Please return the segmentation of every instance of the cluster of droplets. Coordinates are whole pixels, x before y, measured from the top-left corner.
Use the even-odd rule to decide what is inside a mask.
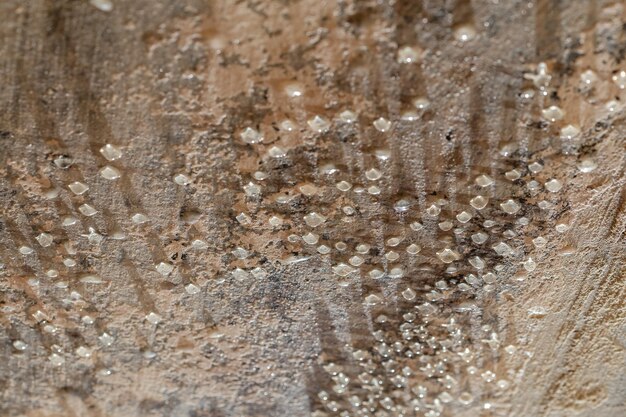
[[[299,148],[278,140],[263,126],[243,126],[232,136],[239,146],[256,154],[255,171],[243,174],[234,216],[226,220],[240,236],[264,229],[285,248],[275,261],[287,265],[319,258],[336,288],[360,291],[365,316],[363,326],[371,319],[371,342],[362,347],[347,346],[343,358],[322,364],[328,377],[315,402],[318,416],[398,416],[420,414],[426,417],[440,417],[448,407],[491,407],[512,383],[500,370],[484,367],[484,352],[499,352],[502,344],[498,330],[487,324],[470,332],[470,315],[480,313],[480,298],[494,296],[502,285],[531,278],[539,266],[537,253],[549,244],[549,236],[534,235],[529,225],[547,224],[560,234],[568,231],[568,222],[554,214],[567,183],[547,173],[558,172],[540,157],[524,162],[514,159],[515,147],[506,143],[497,157],[506,169],[477,170],[470,180],[459,185],[463,196],[453,201],[430,189],[424,205],[415,194],[398,197],[390,204],[382,204],[394,192],[388,188],[394,179],[386,168],[394,157],[388,146],[381,145],[369,152],[365,167],[345,167],[336,160],[318,165],[313,173],[298,165],[302,181],[276,179],[283,165],[293,164]],[[416,122],[433,106],[427,97],[416,97],[397,119],[387,115],[368,116],[343,108],[333,116],[312,114],[302,124],[292,120],[277,121],[278,130],[286,135],[301,133],[316,142],[328,141],[334,130],[350,127],[361,130],[385,143],[392,139],[397,124]],[[519,94],[522,100],[541,100],[540,119],[557,130],[564,154],[577,154],[585,132],[577,121],[570,120],[562,106],[546,104],[554,83],[548,64],[541,63],[523,77],[531,84]],[[227,243],[226,266],[229,278],[237,281],[264,280],[271,273],[260,259],[275,255],[275,251],[251,247],[236,236]],[[50,201],[59,198],[62,192],[70,192],[79,212],[63,217],[61,228],[78,227],[101,212],[89,198],[92,185],[79,178],[66,183],[67,190],[52,188],[44,194]],[[62,265],[51,265],[46,274],[58,288],[66,290],[68,302],[85,311],[88,304],[81,294],[62,278],[64,271],[81,268],[73,257],[77,251],[68,240],[62,246]],[[70,354],[88,360],[97,349],[110,347],[117,336],[103,330],[92,343],[78,346],[68,353],[57,343],[51,345],[49,359],[53,365],[62,366]],[[123,180],[122,148],[108,143],[99,150],[105,161],[98,174],[104,181],[115,183]],[[123,240],[127,234],[119,228],[103,236],[93,224],[79,235],[97,249],[104,239]],[[52,335],[59,333],[53,317],[42,308],[30,314],[42,331]],[[396,61],[410,65],[423,59],[424,51],[414,45],[399,48]],[[580,93],[588,96],[602,79],[590,68],[580,73]],[[170,178],[177,187],[193,188],[197,180],[190,172],[176,172]],[[470,42],[477,34],[472,26],[459,26],[454,33],[457,42]],[[44,230],[33,237],[42,248],[53,248],[56,242],[54,234]],[[153,267],[166,280],[177,267],[165,258]],[[133,226],[150,228],[150,218],[140,211],[130,215]],[[294,101],[303,97],[305,91],[296,83],[285,86],[285,94]],[[193,297],[201,292],[201,285],[190,281],[181,283],[179,290]],[[81,271],[80,283],[96,285],[104,281],[92,271]],[[145,312],[145,325],[156,327],[165,319],[155,310]],[[620,90],[626,89],[626,71],[616,71],[609,80]],[[592,159],[584,158],[577,162],[580,173],[590,173],[597,167]],[[61,171],[75,163],[68,156],[59,156],[52,162]],[[528,311],[529,318],[540,319],[550,312],[537,305]],[[17,338],[11,342],[17,355],[27,351],[30,345]],[[25,244],[17,248],[22,257],[35,256],[37,249]],[[210,247],[204,239],[188,242],[193,249],[205,251]],[[110,11],[113,5],[106,0],[90,1],[102,11]],[[613,114],[621,104],[614,100],[605,103],[605,111]],[[97,319],[86,313],[80,318],[83,325],[92,326]],[[511,344],[503,349],[509,356],[517,353]],[[27,283],[35,289],[40,283],[33,277]],[[186,219],[192,223],[198,219],[192,213]],[[475,386],[484,387],[477,395]]]

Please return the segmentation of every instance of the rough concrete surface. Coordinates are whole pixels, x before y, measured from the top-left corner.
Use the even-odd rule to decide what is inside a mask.
[[[618,417],[626,415],[626,59],[626,4],[609,0],[334,0],[5,0],[0,3],[0,393],[0,416],[56,417],[231,416],[481,416]]]

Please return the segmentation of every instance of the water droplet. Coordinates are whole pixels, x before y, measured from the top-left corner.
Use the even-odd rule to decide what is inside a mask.
[[[561,182],[555,179],[551,179],[544,184],[544,187],[549,191],[553,193],[559,192],[562,188],[562,186]]]
[[[390,130],[391,126],[391,122],[388,120],[382,117],[380,117],[373,122],[374,127],[379,131],[382,132],[386,132]]]
[[[50,234],[46,233],[42,233],[36,237],[36,239],[42,247],[47,247],[53,244],[53,238]]]
[[[65,359],[61,356],[55,353],[52,353],[49,357],[50,362],[55,366],[60,366],[64,364],[65,363]]]
[[[542,117],[548,121],[553,122],[560,120],[564,117],[565,113],[562,109],[556,106],[550,106],[549,108],[545,109],[542,110]]]
[[[106,165],[108,166],[106,166],[100,170],[100,175],[104,178],[108,180],[114,180],[118,179],[122,176],[121,175],[120,171],[113,167]]]
[[[347,276],[355,271],[355,269],[348,265],[343,263],[341,263],[337,265],[332,267],[332,271],[337,275],[342,277],[346,277]]]
[[[156,325],[160,323],[162,319],[159,315],[153,312],[150,312],[149,314],[145,316],[146,320],[150,323],[154,325]]]
[[[179,185],[184,186],[188,185],[190,182],[190,180],[186,175],[182,174],[176,174],[173,179],[175,183]]]
[[[31,248],[26,246],[23,246],[19,248],[20,253],[24,255],[28,255],[34,253],[34,249]]]
[[[505,173],[505,177],[510,180],[513,181],[514,181],[520,178],[521,177],[521,173],[517,170],[514,169]]]
[[[546,308],[540,306],[536,306],[531,308],[528,310],[528,317],[531,318],[544,318],[547,314],[548,312]]]
[[[560,134],[561,139],[571,140],[575,138],[580,134],[580,130],[579,128],[575,126],[570,124],[561,129]]]
[[[454,36],[457,41],[463,42],[467,42],[474,39],[477,35],[475,29],[470,25],[462,25],[456,28],[454,32]]]
[[[365,174],[367,179],[373,181],[380,179],[382,176],[382,174],[378,169],[372,168],[365,172]]]
[[[273,146],[268,150],[268,155],[273,158],[281,158],[286,156],[286,151],[281,148],[277,146]]]
[[[200,288],[195,285],[192,283],[189,284],[185,286],[185,290],[188,294],[192,295],[196,294],[200,292]]]
[[[304,216],[304,220],[308,226],[312,227],[316,227],[320,225],[326,221],[325,217],[315,212],[312,212]]]
[[[420,58],[422,54],[422,51],[416,47],[405,46],[399,49],[397,59],[398,63],[404,64],[408,64],[417,62]]]
[[[621,70],[623,71],[620,71],[616,74],[612,76],[612,79],[617,86],[621,89],[625,89],[626,87],[626,70]]]
[[[330,127],[330,122],[324,118],[318,115],[307,121],[307,123],[311,129],[315,132],[320,133],[326,132]]]
[[[476,196],[470,200],[470,205],[477,210],[481,210],[485,208],[490,200],[486,197],[482,196]]]
[[[521,207],[518,203],[511,199],[510,199],[500,204],[500,206],[504,212],[508,213],[509,214],[514,214],[518,212],[521,208]]]
[[[21,351],[23,351],[27,349],[28,345],[24,342],[20,340],[16,340],[13,342],[13,346],[16,350]]]
[[[531,172],[535,174],[540,172],[543,170],[543,166],[541,163],[537,162],[534,162],[530,164],[529,163],[528,168],[530,171]]]
[[[535,270],[536,268],[536,264],[532,258],[530,256],[527,260],[522,263],[525,270],[529,272],[531,272]]]
[[[284,90],[287,95],[292,98],[297,98],[302,96],[304,91],[302,87],[299,84],[294,83],[286,85]]]
[[[157,272],[164,276],[168,276],[173,270],[174,266],[168,263],[160,262],[156,267]]]
[[[56,158],[55,158],[53,162],[58,168],[63,169],[67,169],[73,164],[73,160],[70,157],[66,156],[60,156]]]
[[[381,298],[374,294],[371,294],[366,297],[365,298],[365,304],[369,306],[373,306],[378,304],[382,301]]]
[[[250,127],[246,127],[240,134],[240,136],[243,141],[244,142],[248,144],[256,144],[262,142],[264,138],[263,138],[262,134],[255,129],[254,129]]]
[[[306,233],[308,234],[302,236],[303,241],[308,244],[311,245],[317,244],[319,239],[319,236],[313,233]]]
[[[597,167],[597,166],[596,162],[591,159],[587,158],[584,158],[578,165],[578,169],[583,173],[588,173],[594,171]]]
[[[122,152],[119,148],[114,145],[110,144],[107,144],[101,148],[100,152],[103,156],[103,157],[109,161],[113,161],[121,158],[122,156]]]
[[[111,346],[115,340],[113,336],[112,336],[106,332],[103,332],[98,338],[101,344],[106,347]]]
[[[145,215],[141,213],[135,213],[131,218],[132,222],[136,224],[143,224],[149,221],[149,218]]]
[[[460,255],[455,251],[449,248],[446,248],[441,251],[435,253],[441,261],[447,264],[455,261],[460,259]]]
[[[95,215],[97,212],[97,210],[95,208],[88,204],[84,204],[80,206],[79,206],[78,210],[84,215],[88,217]]]
[[[87,185],[80,182],[74,182],[68,185],[69,188],[73,193],[77,195],[81,195],[85,193],[89,188]]]
[[[482,174],[475,179],[475,183],[479,186],[482,187],[486,187],[492,185],[495,181],[490,177],[488,175]]]
[[[85,358],[90,358],[92,353],[91,350],[83,346],[81,346],[76,349],[76,354],[80,357]]]
[[[432,217],[435,217],[439,215],[441,211],[441,209],[437,206],[433,204],[428,208],[426,210],[427,214]]]
[[[113,3],[109,0],[89,0],[90,4],[97,8],[99,10],[105,12],[111,12],[113,8]]]
[[[347,123],[353,123],[357,121],[357,115],[353,112],[349,110],[345,110],[339,114],[339,119],[344,122]]]
[[[465,211],[460,212],[462,213],[457,214],[456,219],[461,223],[467,223],[472,217],[473,216],[469,213]]]

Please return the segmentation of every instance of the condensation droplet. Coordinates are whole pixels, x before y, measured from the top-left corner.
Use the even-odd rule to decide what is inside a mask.
[[[132,222],[136,224],[143,224],[149,221],[149,218],[145,215],[141,213],[135,213],[131,218]]]
[[[179,185],[184,186],[188,185],[190,182],[189,178],[185,175],[180,173],[176,175],[175,175],[173,179],[175,183]]]
[[[473,208],[477,210],[481,210],[485,208],[490,200],[486,197],[482,196],[476,196],[470,200],[470,204]]]
[[[315,132],[320,133],[326,132],[330,127],[330,122],[324,118],[318,115],[316,115],[311,119],[307,121],[308,126]]]
[[[457,41],[463,42],[467,42],[473,40],[476,36],[476,30],[470,25],[462,25],[456,28],[454,32],[454,36]]]
[[[500,206],[504,212],[508,213],[509,214],[514,214],[518,212],[521,208],[521,207],[518,203],[511,199],[510,199],[500,204]]]
[[[101,148],[100,152],[103,156],[103,157],[109,161],[113,161],[121,158],[122,156],[122,152],[119,148],[114,145],[110,144],[107,144]]]
[[[416,47],[405,46],[399,49],[397,59],[398,63],[405,64],[415,63],[420,59],[421,53],[420,49]]]
[[[192,283],[189,284],[185,286],[185,290],[188,294],[192,295],[196,294],[200,292],[200,288],[195,285]]]
[[[88,217],[95,215],[97,212],[97,210],[95,208],[88,204],[84,204],[80,206],[79,206],[78,210],[84,215]]]
[[[168,263],[160,262],[156,267],[157,272],[164,276],[168,276],[173,270],[174,266]]]
[[[145,316],[145,319],[150,323],[154,325],[156,325],[160,323],[162,319],[161,318],[159,315],[153,312],[150,312],[149,314]]]
[[[36,239],[42,247],[47,247],[53,244],[53,238],[50,234],[46,233],[42,233],[36,237]]]
[[[108,180],[114,180],[118,179],[122,176],[121,175],[120,171],[113,167],[109,166],[106,166],[100,170],[100,175],[104,178]]]
[[[482,174],[475,179],[475,183],[479,186],[482,187],[486,187],[492,185],[495,181],[490,177],[488,175]]]
[[[380,179],[382,176],[382,174],[378,169],[372,168],[365,172],[365,174],[367,179],[373,181]]]
[[[373,122],[374,127],[379,131],[382,132],[386,132],[390,130],[391,126],[391,122],[388,120],[382,117],[380,117]]]
[[[85,193],[89,188],[87,185],[80,182],[74,182],[68,185],[69,188],[73,193],[77,195],[81,195]]]
[[[580,129],[576,126],[569,124],[561,129],[560,133],[560,137],[563,139],[570,140],[574,139],[580,135]]]
[[[562,189],[562,185],[561,182],[555,179],[551,179],[544,184],[544,187],[550,192],[554,193],[558,192]]]
[[[105,12],[111,12],[113,9],[113,3],[109,0],[89,0],[90,4],[97,8],[99,10]]]
[[[286,151],[281,148],[277,146],[273,146],[268,150],[268,155],[273,158],[281,158],[286,156]]]
[[[548,121],[553,122],[560,120],[564,117],[565,113],[562,109],[556,106],[551,106],[546,109],[542,109],[542,117]]]
[[[441,261],[447,264],[450,263],[454,262],[456,260],[460,259],[460,255],[456,252],[450,248],[446,248],[441,251],[435,253]]]
[[[259,143],[263,141],[263,137],[261,133],[257,131],[257,130],[250,127],[246,127],[240,134],[241,139],[246,143],[249,144],[255,144]]]

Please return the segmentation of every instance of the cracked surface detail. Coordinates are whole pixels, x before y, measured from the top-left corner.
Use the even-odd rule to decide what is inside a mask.
[[[0,198],[0,415],[32,417],[257,416],[328,417],[626,416],[626,168],[626,4],[609,0],[537,1],[319,0],[237,1],[6,0],[0,3],[0,56]]]

